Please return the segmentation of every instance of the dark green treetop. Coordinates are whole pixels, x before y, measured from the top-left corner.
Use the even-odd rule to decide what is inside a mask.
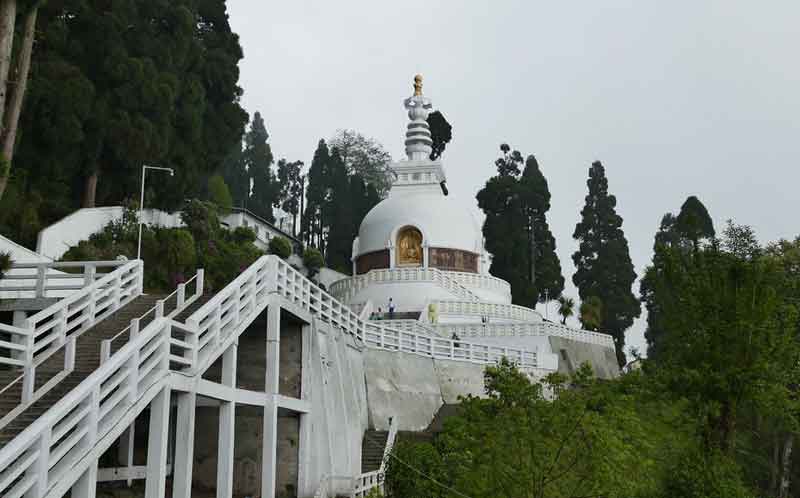
[[[700,200],[695,196],[689,196],[683,204],[675,221],[674,228],[680,236],[691,242],[696,251],[700,240],[704,239],[709,240],[714,238],[715,232],[711,218],[706,208]]]

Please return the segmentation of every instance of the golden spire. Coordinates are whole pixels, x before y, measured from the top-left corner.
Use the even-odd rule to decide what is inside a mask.
[[[414,76],[414,96],[421,96],[422,94],[422,75],[418,74]]]

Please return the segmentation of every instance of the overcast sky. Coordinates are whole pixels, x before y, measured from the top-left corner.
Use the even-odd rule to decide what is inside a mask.
[[[339,128],[352,128],[381,141],[397,160],[402,157],[406,118],[401,101],[412,93],[413,74],[424,74],[424,92],[452,123],[454,136],[444,155],[450,190],[471,199],[495,170],[493,164],[501,142],[537,157],[550,186],[553,204],[548,216],[568,285],[566,294],[577,295],[570,279],[574,271],[570,256],[577,246],[571,237],[585,196],[588,167],[594,159],[603,161],[639,276],[651,257],[653,237],[663,213],[677,210],[688,195],[697,195],[708,208],[719,232],[728,218],[754,227],[762,242],[797,236],[800,199],[800,23],[800,1],[606,1],[602,2],[478,1],[289,1],[228,0],[232,28],[239,34],[245,57],[240,66],[244,109],[263,114],[275,156],[310,163],[318,139],[331,137]],[[628,344],[644,349],[642,319],[628,333]]]

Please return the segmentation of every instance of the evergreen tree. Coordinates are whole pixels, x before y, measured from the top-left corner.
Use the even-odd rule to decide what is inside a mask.
[[[555,252],[555,241],[545,218],[550,206],[550,195],[547,183],[534,156],[528,156],[523,173],[520,168],[523,162],[522,154],[503,143],[500,148],[502,155],[495,163],[498,172],[477,195],[479,205],[486,215],[483,230],[487,249],[494,256],[490,270],[492,274],[509,282],[512,288],[512,301],[517,304],[534,306],[536,302],[544,300],[546,295],[556,299],[563,290],[564,281],[561,271],[560,262]]]
[[[603,303],[603,313],[600,331],[613,336],[618,360],[620,367],[626,364],[624,349],[625,343],[625,332],[641,313],[640,304],[630,289],[636,279],[636,274],[631,260],[627,241],[622,230],[622,219],[616,212],[616,198],[608,193],[608,184],[604,168],[599,161],[595,161],[590,168],[587,182],[588,194],[585,199],[585,205],[581,212],[582,219],[576,226],[573,236],[579,243],[579,249],[573,255],[576,272],[573,277],[573,282],[578,289],[582,301],[593,295]]]
[[[437,110],[429,114],[427,120],[431,134],[432,144],[432,151],[430,155],[430,160],[437,160],[443,154],[447,144],[452,140],[452,127],[441,112]]]
[[[535,290],[537,301],[542,302],[547,298],[555,299],[560,296],[564,288],[564,279],[559,259],[556,253],[556,243],[547,223],[546,214],[550,207],[550,194],[547,181],[543,174],[535,157],[531,155],[527,158],[525,168],[518,182],[523,212],[527,221],[526,226],[529,248],[527,269],[531,279],[531,284]]]
[[[675,229],[680,236],[692,242],[694,250],[697,251],[700,240],[705,239],[709,240],[714,238],[715,232],[711,218],[706,208],[700,200],[695,196],[689,196],[681,207],[680,211],[675,221]]]
[[[223,159],[240,139],[247,116],[239,104],[238,63],[242,56],[237,36],[230,29],[224,0],[157,0],[150,2],[45,2],[40,9],[37,48],[32,60],[33,79],[22,119],[15,162],[15,188],[23,197],[43,196],[42,214],[46,223],[79,205],[121,203],[138,191],[143,163],[174,168],[175,177],[165,176],[147,184],[146,203],[150,206],[171,209],[179,207],[185,198],[200,195],[210,174],[219,169]]]
[[[238,142],[222,162],[222,176],[229,188],[231,194],[233,205],[239,207],[246,207],[250,194],[250,179],[244,159],[241,142]]]
[[[344,273],[351,273],[351,262],[353,233],[354,205],[353,199],[350,194],[350,183],[345,164],[341,157],[337,148],[332,147],[327,169],[328,185],[322,219],[323,225],[327,230],[325,258],[329,267]]]
[[[303,194],[301,180],[302,182],[301,172],[304,165],[302,161],[289,162],[282,158],[278,163],[279,204],[282,210],[292,216],[292,234],[297,236],[296,223],[300,202],[300,198]]]
[[[328,147],[324,139],[319,139],[307,177],[305,212],[301,221],[301,231],[304,242],[317,248],[324,254],[323,224],[322,220],[327,188],[327,166],[330,156]]]
[[[250,211],[272,223],[275,221],[272,209],[277,199],[277,185],[271,168],[273,157],[268,140],[269,136],[260,113],[256,112],[253,117],[250,129],[246,135],[245,142],[244,159],[253,185],[248,207]]]

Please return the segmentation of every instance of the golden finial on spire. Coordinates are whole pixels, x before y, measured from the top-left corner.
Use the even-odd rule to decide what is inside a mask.
[[[422,94],[422,76],[421,74],[417,74],[414,78],[414,96],[421,96]]]

